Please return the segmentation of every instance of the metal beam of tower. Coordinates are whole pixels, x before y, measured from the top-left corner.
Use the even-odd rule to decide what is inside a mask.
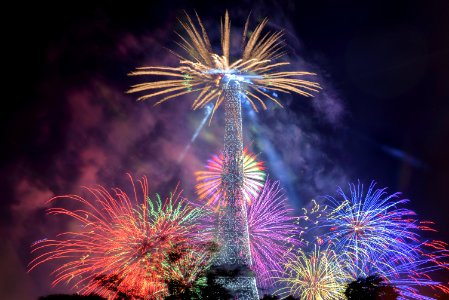
[[[222,204],[219,213],[217,240],[221,245],[221,249],[215,261],[216,268],[219,268],[222,272],[217,281],[230,290],[237,299],[246,300],[258,299],[258,295],[255,277],[250,269],[252,263],[248,227],[246,202],[242,196],[243,180],[243,146],[241,102],[240,97],[241,87],[239,81],[233,79],[223,82],[225,117],[224,152],[224,164],[222,177],[223,195]],[[231,277],[229,274],[235,274]]]

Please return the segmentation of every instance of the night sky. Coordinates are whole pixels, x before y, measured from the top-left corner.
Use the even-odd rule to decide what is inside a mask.
[[[219,111],[210,126],[204,128],[182,162],[178,164],[178,158],[203,117],[204,112],[190,110],[191,97],[184,97],[154,108],[149,102],[135,102],[136,96],[124,93],[130,86],[144,79],[126,76],[135,67],[145,65],[176,65],[176,58],[165,49],[176,49],[174,30],[180,29],[176,18],[183,18],[183,9],[192,14],[196,10],[205,23],[212,40],[218,40],[219,19],[227,8],[231,17],[236,55],[243,25],[250,11],[252,27],[265,16],[270,18],[269,30],[284,29],[289,60],[295,68],[316,72],[324,91],[314,99],[279,95],[286,108],[282,111],[273,106],[257,115],[258,123],[253,123],[245,113],[245,143],[265,161],[271,178],[280,180],[295,208],[306,206],[312,198],[334,193],[338,185],[346,188],[349,181],[369,184],[372,179],[392,193],[400,190],[421,219],[432,220],[439,232],[428,237],[449,240],[449,1],[231,1],[227,2],[169,1],[123,2],[119,4],[71,1],[50,5],[39,2],[29,5],[18,3],[2,12],[6,17],[2,26],[3,76],[7,76],[2,95],[0,185],[2,196],[0,207],[0,299],[33,299],[46,294],[70,291],[63,285],[51,290],[50,263],[27,275],[26,266],[31,259],[30,246],[34,241],[55,235],[73,226],[67,219],[45,215],[47,200],[56,195],[84,192],[80,187],[98,184],[108,187],[129,185],[125,175],[128,171],[136,178],[148,175],[151,192],[167,193],[180,183],[188,197],[193,197],[193,172],[200,169],[209,156],[222,148],[222,118]],[[273,153],[267,153],[263,143],[273,145]]]

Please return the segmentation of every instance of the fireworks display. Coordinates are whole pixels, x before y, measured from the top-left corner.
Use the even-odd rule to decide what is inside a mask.
[[[251,32],[247,40],[249,17],[246,23],[243,33],[241,58],[231,62],[230,58],[231,32],[229,16],[227,10],[221,25],[221,40],[222,56],[214,53],[206,29],[197,14],[196,17],[197,25],[186,13],[186,21],[179,21],[187,36],[178,34],[181,41],[177,44],[187,54],[187,58],[178,53],[173,53],[181,60],[178,67],[155,66],[139,68],[129,75],[143,75],[164,77],[148,82],[135,85],[127,92],[148,92],[138,99],[143,100],[155,97],[161,97],[156,104],[190,93],[198,93],[192,105],[193,109],[198,109],[215,100],[212,114],[224,103],[225,111],[225,125],[222,169],[218,167],[217,159],[211,163],[210,174],[199,175],[202,182],[196,187],[201,198],[209,197],[209,203],[220,201],[217,207],[219,211],[217,237],[221,244],[221,249],[216,259],[216,265],[238,265],[242,268],[248,268],[252,263],[250,252],[246,204],[261,186],[251,186],[252,181],[247,179],[245,184],[242,123],[241,104],[242,99],[246,98],[256,112],[258,109],[256,103],[267,109],[264,99],[269,99],[281,106],[280,102],[271,93],[296,93],[308,97],[320,89],[320,84],[297,78],[304,75],[314,75],[313,73],[296,71],[278,71],[279,67],[288,65],[288,62],[274,62],[284,55],[282,47],[282,32],[261,34],[269,20],[265,19]],[[235,292],[234,296],[244,299],[252,299],[257,297],[255,281],[247,278],[239,278],[242,284],[229,281],[229,288]]]
[[[387,195],[384,189],[376,189],[373,182],[364,194],[363,184],[350,185],[350,192],[348,196],[342,189],[338,189],[339,198],[328,197],[327,202],[329,206],[330,213],[323,218],[321,226],[329,231],[324,238],[330,242],[335,243],[337,252],[344,249],[353,253],[355,266],[360,270],[356,276],[366,276],[364,262],[378,261],[380,257],[386,255],[394,257],[398,261],[408,261],[415,258],[418,254],[415,249],[419,236],[417,232],[420,228],[414,212],[403,207],[409,201],[405,199],[398,199],[399,193]]]
[[[317,92],[320,88],[318,83],[296,78],[297,76],[314,75],[314,73],[293,71],[272,71],[277,68],[290,64],[286,62],[272,62],[284,55],[281,41],[283,33],[279,32],[262,35],[263,30],[269,20],[265,19],[255,28],[247,41],[248,27],[248,20],[245,25],[242,43],[244,45],[242,57],[231,63],[230,58],[230,21],[227,11],[222,26],[221,37],[222,55],[215,54],[204,26],[197,14],[198,29],[193,20],[186,13],[186,21],[179,21],[187,36],[179,35],[181,41],[177,44],[188,54],[188,59],[176,52],[175,54],[180,60],[180,67],[141,67],[129,75],[145,75],[171,77],[172,79],[155,80],[150,82],[134,85],[128,92],[140,92],[144,91],[149,93],[140,97],[139,101],[159,96],[163,97],[156,104],[164,102],[168,100],[185,94],[194,93],[199,93],[192,105],[193,109],[201,108],[214,100],[214,112],[225,100],[222,85],[230,80],[236,80],[247,83],[244,93],[253,108],[257,111],[257,103],[266,109],[264,99],[269,99],[282,106],[280,102],[268,92],[274,92],[297,93],[307,97],[312,96],[311,92]]]
[[[260,194],[252,203],[248,208],[248,222],[251,252],[254,264],[253,268],[256,272],[259,286],[268,286],[273,283],[274,276],[282,269],[282,265],[290,248],[299,246],[299,242],[294,238],[296,231],[292,214],[293,210],[288,207],[287,200],[279,186],[279,182],[274,182],[267,180]]]
[[[302,240],[307,239],[314,244],[322,244],[332,249],[339,254],[339,262],[351,279],[378,274],[398,288],[402,298],[409,299],[434,299],[427,296],[422,295],[422,287],[428,287],[436,291],[448,293],[449,289],[445,284],[431,278],[431,273],[448,267],[449,252],[445,243],[440,241],[427,241],[421,237],[421,233],[432,230],[430,222],[419,221],[414,212],[404,207],[408,200],[399,198],[399,193],[388,195],[385,189],[375,189],[374,181],[365,192],[362,184],[349,186],[349,195],[342,189],[338,189],[338,197],[327,196],[321,205],[315,202],[311,210],[305,210],[305,215],[299,219],[308,224],[302,235]]]
[[[218,207],[223,194],[222,186],[223,164],[223,154],[213,156],[208,160],[205,171],[199,171],[195,173],[197,182],[196,189],[198,196],[209,204],[215,207]],[[257,198],[259,192],[264,185],[265,177],[264,166],[263,162],[258,162],[256,159],[256,155],[249,153],[246,148],[243,153],[243,188],[242,190],[244,199],[249,203],[251,203],[252,199]]]
[[[266,179],[264,162],[259,162],[256,155],[243,148],[242,100],[255,110],[266,109],[269,100],[282,108],[278,93],[295,94],[310,97],[321,89],[320,84],[306,79],[316,74],[310,72],[282,70],[291,63],[282,59],[284,31],[264,32],[269,20],[263,19],[253,30],[249,30],[249,19],[245,22],[241,43],[241,56],[231,56],[231,46],[241,41],[231,39],[230,19],[227,11],[221,23],[221,53],[214,51],[205,26],[196,13],[194,19],[186,14],[180,25],[182,33],[178,33],[180,51],[171,51],[180,60],[177,66],[147,66],[138,68],[128,75],[149,78],[146,82],[133,85],[127,93],[141,93],[139,100],[156,99],[155,105],[186,95],[194,95],[192,106],[193,110],[206,108],[202,120],[178,158],[178,164],[188,158],[187,153],[207,121],[211,120],[218,107],[224,107],[224,151],[209,158],[204,170],[195,172],[196,182],[195,190],[201,202],[194,204],[185,199],[178,187],[168,197],[150,196],[146,177],[136,183],[130,176],[131,194],[119,188],[108,189],[101,186],[85,188],[85,196],[71,195],[54,197],[47,203],[54,205],[62,200],[70,200],[66,206],[48,208],[48,214],[68,218],[68,230],[52,238],[41,239],[32,245],[33,260],[28,265],[29,272],[42,265],[52,266],[53,286],[65,284],[80,294],[94,293],[109,299],[163,299],[180,293],[200,300],[202,289],[208,285],[206,274],[211,269],[216,276],[212,285],[224,287],[235,299],[254,300],[259,298],[258,290],[276,290],[275,294],[309,300],[344,299],[344,291],[350,281],[375,275],[399,291],[399,299],[428,300],[438,298],[443,293],[449,294],[449,282],[443,282],[433,274],[449,270],[449,253],[447,243],[422,237],[433,230],[433,223],[419,220],[413,210],[406,208],[409,200],[400,198],[400,193],[388,194],[386,188],[377,188],[373,181],[366,189],[361,183],[349,185],[349,191],[339,188],[335,196],[327,196],[303,209],[303,216],[295,216],[278,182]],[[416,166],[426,166],[405,153],[380,145],[383,150]],[[272,153],[280,145],[290,146],[288,140],[276,138],[272,143]],[[278,173],[295,174],[296,170],[286,171],[282,164]],[[120,53],[134,51],[122,45]],[[171,172],[163,172],[169,181]],[[280,127],[289,135],[288,127]],[[160,119],[150,121],[158,124]]]
[[[155,200],[151,200],[148,195],[147,179],[143,178],[139,183],[141,192],[139,196],[131,178],[133,189],[133,199],[120,189],[113,189],[112,193],[101,187],[87,189],[90,195],[89,199],[74,195],[63,196],[52,199],[68,198],[85,206],[81,209],[49,208],[48,212],[52,215],[64,215],[73,219],[80,226],[75,230],[63,233],[55,239],[47,239],[33,244],[33,252],[41,253],[29,265],[30,271],[42,263],[57,260],[61,265],[52,272],[55,277],[54,285],[64,282],[70,285],[80,292],[86,294],[94,292],[104,296],[113,298],[119,295],[145,299],[150,298],[159,299],[168,294],[166,282],[174,276],[177,281],[191,281],[199,276],[211,255],[207,254],[203,232],[207,231],[201,224],[200,220],[206,214],[204,210],[189,205],[177,190],[164,200],[157,195]]]
[[[309,253],[300,249],[290,254],[289,258],[278,281],[286,285],[277,292],[281,294],[293,295],[302,299],[313,300],[336,299],[343,299],[344,285],[348,280],[348,277],[339,263],[338,256],[334,251],[327,249],[320,249],[320,247],[316,247]]]

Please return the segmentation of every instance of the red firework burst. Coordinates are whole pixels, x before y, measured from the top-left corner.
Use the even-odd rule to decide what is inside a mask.
[[[131,176],[130,178],[133,189],[133,199],[120,189],[116,188],[110,192],[103,187],[86,188],[90,197],[86,198],[76,195],[70,195],[55,197],[51,201],[66,198],[76,201],[86,208],[73,210],[62,208],[49,208],[48,215],[67,215],[81,225],[77,230],[60,233],[56,239],[47,239],[36,242],[32,247],[32,252],[40,253],[29,265],[29,272],[40,264],[50,261],[57,261],[62,264],[51,272],[54,277],[53,286],[63,282],[71,285],[82,294],[96,293],[113,299],[125,295],[134,299],[161,299],[168,294],[167,283],[171,277],[170,265],[181,270],[189,268],[178,264],[186,263],[196,265],[190,261],[196,257],[200,260],[197,265],[206,266],[210,257],[190,255],[188,253],[204,252],[207,245],[204,240],[206,229],[199,220],[207,214],[202,208],[190,206],[177,189],[163,201],[158,194],[154,201],[148,197],[148,186],[146,177],[139,181],[141,192],[139,196]],[[202,274],[192,275],[178,271],[176,280],[185,275],[190,277],[185,280],[198,277]],[[189,270],[198,273],[204,271],[204,267]],[[186,254],[191,259],[183,259]]]

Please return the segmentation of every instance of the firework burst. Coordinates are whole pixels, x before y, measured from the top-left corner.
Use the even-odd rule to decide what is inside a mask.
[[[223,199],[223,190],[222,181],[224,161],[223,153],[212,156],[212,158],[208,160],[205,171],[199,171],[195,173],[196,179],[197,180],[196,189],[198,195],[200,199],[207,200],[208,204],[218,208],[222,204],[219,200]],[[251,203],[252,199],[255,199],[264,185],[265,177],[264,166],[263,162],[258,162],[256,159],[256,155],[249,153],[246,148],[243,153],[243,183],[242,194],[247,203]]]
[[[449,252],[446,244],[440,241],[428,241],[421,238],[422,231],[434,231],[431,227],[431,223],[419,221],[414,212],[403,207],[409,200],[399,198],[399,193],[388,195],[385,189],[376,189],[373,181],[365,194],[363,185],[350,185],[350,192],[348,196],[342,189],[338,189],[338,198],[326,196],[326,205],[315,222],[315,229],[323,235],[321,241],[339,253],[341,262],[353,279],[379,274],[397,287],[403,298],[420,299],[433,299],[429,297],[420,295],[419,287],[428,287],[448,294],[449,290],[444,284],[431,278],[431,273],[448,267]]]
[[[299,245],[299,242],[293,237],[296,231],[296,227],[292,215],[292,209],[288,207],[286,198],[279,186],[279,182],[272,182],[268,179],[259,195],[248,208],[248,227],[250,238],[250,245],[252,257],[254,265],[253,268],[257,275],[259,285],[265,287],[273,283],[273,276],[279,272],[282,268],[282,264],[286,259],[286,255],[291,247]]]
[[[344,295],[344,284],[349,279],[340,264],[336,253],[329,249],[321,250],[319,246],[315,246],[314,250],[309,253],[299,249],[292,253],[289,258],[280,277],[278,278],[278,282],[286,286],[278,290],[277,293],[294,295],[301,299],[312,300],[337,299],[343,299]]]
[[[409,200],[399,198],[399,193],[387,195],[384,189],[375,189],[375,184],[371,183],[365,195],[362,184],[350,185],[350,196],[341,189],[338,190],[339,199],[332,197],[327,197],[327,202],[329,206],[329,213],[323,220],[320,226],[330,232],[324,237],[336,245],[336,250],[349,249],[354,255],[355,264],[360,270],[359,276],[367,276],[371,274],[364,274],[364,262],[377,261],[380,255],[384,255],[388,252],[388,256],[393,256],[396,260],[405,262],[415,258],[420,254],[416,250],[416,244],[419,240],[418,232],[421,228],[414,212],[403,207]]]
[[[149,92],[138,99],[143,100],[155,97],[162,98],[155,103],[158,104],[179,96],[192,93],[198,94],[192,105],[193,109],[201,108],[215,100],[214,111],[224,102],[223,86],[230,80],[236,80],[247,85],[244,91],[246,97],[256,111],[258,110],[256,103],[266,110],[267,106],[262,98],[269,99],[282,107],[281,103],[271,95],[272,92],[297,93],[307,97],[312,96],[311,92],[317,92],[320,88],[318,83],[296,78],[305,75],[316,75],[312,73],[299,71],[276,71],[277,68],[290,64],[286,62],[274,62],[283,56],[282,42],[283,32],[268,33],[263,36],[262,32],[269,20],[264,19],[252,32],[247,40],[249,18],[247,22],[243,33],[242,45],[244,45],[241,58],[231,62],[230,57],[231,31],[229,15],[226,11],[224,21],[221,25],[221,39],[222,55],[214,53],[205,28],[197,14],[196,18],[199,28],[191,18],[186,14],[186,21],[179,21],[187,36],[179,35],[180,41],[178,45],[186,53],[186,57],[178,53],[174,53],[180,60],[180,65],[176,67],[156,66],[138,68],[129,75],[139,75],[158,76],[164,78],[132,86],[129,92]]]
[[[113,298],[123,295],[141,299],[162,299],[168,292],[166,283],[174,273],[166,272],[168,265],[173,265],[175,269],[180,270],[188,265],[180,266],[185,261],[202,267],[206,258],[202,256],[192,256],[192,253],[205,252],[203,232],[208,231],[199,222],[206,212],[200,208],[190,206],[177,190],[164,200],[157,195],[155,200],[149,199],[147,181],[145,177],[140,182],[140,191],[139,195],[132,179],[133,197],[131,198],[121,189],[113,189],[111,193],[101,186],[94,188],[87,188],[89,198],[73,195],[55,197],[52,201],[62,198],[68,198],[81,204],[85,208],[73,210],[62,208],[50,208],[47,212],[51,215],[65,215],[73,219],[81,226],[77,230],[61,233],[57,238],[40,241],[33,245],[33,252],[41,253],[29,265],[30,271],[41,264],[50,261],[61,263],[52,273],[55,277],[53,285],[65,282],[71,285],[81,293],[86,294],[94,292],[106,297]],[[199,274],[189,274],[187,282]],[[189,253],[190,261],[182,256]],[[173,260],[174,252],[178,258]],[[177,279],[183,272],[179,271]]]
[[[298,231],[296,237],[303,245],[307,247],[316,245],[320,246],[324,244],[323,235],[324,230],[319,227],[320,223],[323,219],[327,218],[328,212],[328,205],[320,203],[313,199],[312,199],[310,204],[308,208],[302,208],[302,215],[296,218],[295,222],[298,226]],[[330,242],[328,240],[328,245]]]

